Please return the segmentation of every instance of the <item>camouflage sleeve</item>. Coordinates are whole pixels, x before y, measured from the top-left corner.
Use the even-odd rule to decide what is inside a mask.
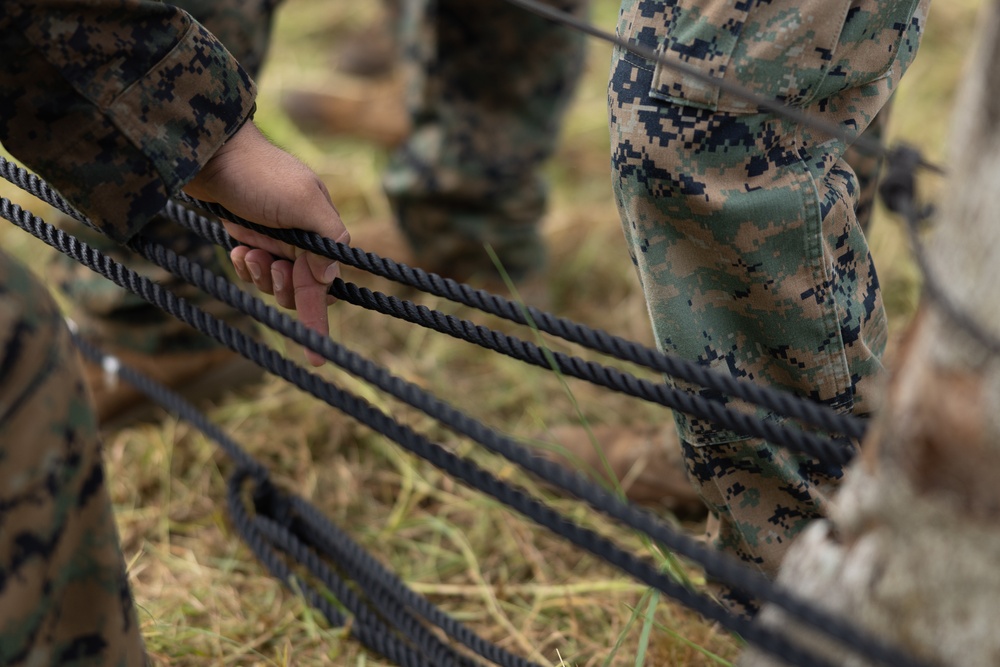
[[[82,212],[118,241],[128,238],[164,206],[168,197],[184,186],[252,113],[256,91],[253,81],[215,37],[183,11],[171,5],[147,0],[5,0],[0,6],[0,98],[0,141],[9,151],[45,177]]]

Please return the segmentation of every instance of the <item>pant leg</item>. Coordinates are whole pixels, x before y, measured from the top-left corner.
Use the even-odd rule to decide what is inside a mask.
[[[482,245],[492,245],[508,273],[517,278],[541,269],[546,258],[538,224],[545,210],[546,188],[540,169],[555,148],[560,122],[581,73],[584,56],[583,36],[545,21],[500,0],[414,0],[404,4],[402,56],[409,75],[408,103],[413,127],[410,137],[392,158],[383,182],[398,221],[414,249],[418,265],[462,278],[493,266]],[[569,0],[559,5],[579,14],[585,14],[588,0]]]
[[[214,345],[212,341],[138,297],[120,288],[66,256],[58,253],[52,259],[47,271],[54,285],[67,296],[74,309],[73,316],[86,336],[113,345],[144,353],[205,349]],[[275,0],[175,0],[174,4],[184,9],[216,35],[251,75],[257,77],[269,42]],[[239,313],[215,301],[152,263],[129,252],[113,241],[63,214],[54,214],[50,220],[65,231],[83,239],[89,244],[184,296],[194,303],[234,324],[244,319]],[[154,219],[143,231],[178,253],[198,262],[217,274],[224,275],[227,261],[215,246],[164,217]]]
[[[842,469],[821,464],[808,457],[756,439],[698,447],[682,441],[681,448],[688,475],[710,512],[704,539],[712,547],[741,559],[744,563],[771,578],[775,577],[784,554],[794,538],[815,518],[825,516],[842,477]],[[731,610],[750,616],[758,611],[757,601],[741,592],[710,581],[710,590]]]
[[[874,409],[887,328],[876,275],[855,211],[859,189],[856,175],[843,159],[846,146],[836,138],[754,107],[737,97],[618,49],[613,56],[609,99],[614,187],[626,237],[646,298],[658,346],[664,351],[735,376],[804,396],[843,412],[865,415]],[[735,5],[711,0],[623,1],[619,34],[720,78],[751,87],[758,94],[781,98],[812,115],[861,133],[887,101],[918,46],[926,1],[820,0]],[[684,415],[676,416],[691,477],[716,519],[711,542],[773,576],[790,542],[812,518],[823,516],[843,471]],[[758,416],[781,420],[761,409]]]
[[[146,662],[104,478],[94,417],[88,402],[77,357],[61,315],[48,294],[26,268],[0,254],[0,500],[0,664],[11,666],[42,666],[72,664],[80,667],[139,666]]]
[[[845,153],[844,160],[855,172],[858,182],[858,202],[856,208],[856,216],[861,229],[868,235],[874,209],[878,194],[879,177],[885,161],[881,157],[864,153],[852,146]],[[880,144],[886,140],[887,128],[893,104],[891,99],[880,111],[862,135],[866,140]]]

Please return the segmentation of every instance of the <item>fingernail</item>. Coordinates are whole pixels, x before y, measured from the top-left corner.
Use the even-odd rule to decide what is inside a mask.
[[[255,282],[260,280],[261,276],[261,268],[259,264],[251,262],[246,262],[246,265],[253,278]]]
[[[272,280],[275,293],[276,292],[280,291],[284,288],[283,274],[279,271],[272,271]]]
[[[331,263],[325,271],[323,276],[324,282],[328,283],[332,283],[338,274],[338,267],[337,263]]]
[[[241,280],[245,281],[250,282],[251,278],[250,278],[246,268],[245,262],[233,260],[233,265],[237,273]]]

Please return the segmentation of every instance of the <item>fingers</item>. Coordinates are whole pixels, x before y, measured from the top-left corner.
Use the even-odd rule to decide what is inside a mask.
[[[236,215],[264,226],[280,229],[302,229],[344,243],[349,243],[350,237],[321,179],[301,161],[270,143],[252,123],[248,122],[226,142],[185,187],[188,193],[205,201],[216,202]],[[224,221],[227,231],[240,242],[250,247],[239,247],[230,252],[234,267],[241,279],[252,283],[264,293],[274,294],[279,305],[297,310],[303,323],[324,335],[328,333],[327,306],[329,302],[327,290],[339,273],[339,265],[333,260],[293,248],[288,244]],[[312,353],[309,361],[317,365],[323,363]]]
[[[316,282],[322,282],[329,286],[340,273],[339,263],[335,261],[325,257],[311,253],[305,253],[307,264],[311,274]],[[349,239],[344,242],[341,238],[333,239],[343,243],[348,243],[350,237],[345,229],[342,238]]]
[[[295,298],[293,280],[292,276],[293,270],[293,266],[292,262],[285,260],[274,261],[271,267],[272,282],[274,287],[274,293],[277,302],[281,307],[289,309],[295,309]]]
[[[273,281],[274,264],[278,262],[269,252],[245,246],[239,246],[231,251],[230,256],[237,273],[242,280],[253,283],[258,290],[270,294],[278,294]],[[285,281],[287,286],[290,294],[290,281]]]
[[[247,268],[245,262],[245,255],[252,249],[242,245],[234,248],[230,253],[230,258],[234,268],[239,278],[245,282],[252,282],[252,277]]]
[[[327,336],[329,332],[327,301],[328,282],[316,280],[308,259],[311,254],[303,254],[296,259],[292,268],[291,277],[294,290],[294,306],[298,313],[300,321],[307,327]],[[306,355],[308,361],[315,366],[321,366],[326,361],[320,356],[307,350]]]
[[[332,302],[328,294],[329,285],[339,274],[339,265],[333,262],[333,271],[324,271],[323,277],[330,276],[329,282],[316,279],[309,261],[312,253],[303,253],[294,262],[274,257],[268,252],[239,245],[231,251],[230,255],[235,269],[240,278],[247,282],[251,282],[262,292],[274,294],[277,302],[281,307],[296,310],[303,325],[325,336],[329,333],[329,324],[327,308]],[[306,357],[313,366],[322,366],[325,362],[324,358],[307,350]]]

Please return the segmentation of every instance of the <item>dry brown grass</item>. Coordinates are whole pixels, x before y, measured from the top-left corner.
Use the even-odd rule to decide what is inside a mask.
[[[545,665],[637,665],[646,626],[649,630],[644,665],[699,666],[736,658],[736,640],[473,491],[467,489],[316,400],[274,379],[230,398],[211,411],[211,418],[267,465],[281,483],[307,497],[414,588],[501,645]],[[190,427],[166,416],[163,421],[110,434],[106,443],[108,475],[148,648],[156,665],[384,665],[385,661],[366,652],[264,572],[233,532],[223,510],[224,480],[231,464]],[[667,419],[657,408],[572,381],[567,394],[557,377],[471,346],[343,304],[333,309],[333,337],[502,431],[525,438],[548,427],[584,419],[591,423],[638,424]],[[560,150],[550,169],[555,188],[546,231],[554,257],[550,277],[555,311],[648,344],[645,308],[625,252],[610,192],[604,97],[609,48],[594,44],[587,78],[568,120]],[[385,155],[367,144],[349,140],[310,142],[281,116],[276,103],[281,90],[303,86],[356,86],[328,71],[328,47],[337,35],[366,21],[367,6],[318,0],[289,0],[282,12],[270,63],[262,78],[258,119],[275,139],[300,155],[322,174],[349,225],[365,225],[389,217],[377,180]],[[956,68],[970,33],[974,0],[935,5],[924,50],[898,99],[896,131],[940,158]],[[498,475],[522,483],[573,518],[644,552],[643,542],[574,502],[552,496],[510,467],[407,408],[335,370],[325,370],[328,376],[429,437],[478,461]],[[872,240],[896,327],[912,312],[918,285],[895,224],[882,217],[877,222]],[[614,24],[615,2],[599,0],[594,19],[606,27]],[[5,247],[36,254],[39,245],[5,233]],[[430,299],[428,305],[469,316],[465,310]],[[350,272],[346,277],[368,285],[364,277]]]

